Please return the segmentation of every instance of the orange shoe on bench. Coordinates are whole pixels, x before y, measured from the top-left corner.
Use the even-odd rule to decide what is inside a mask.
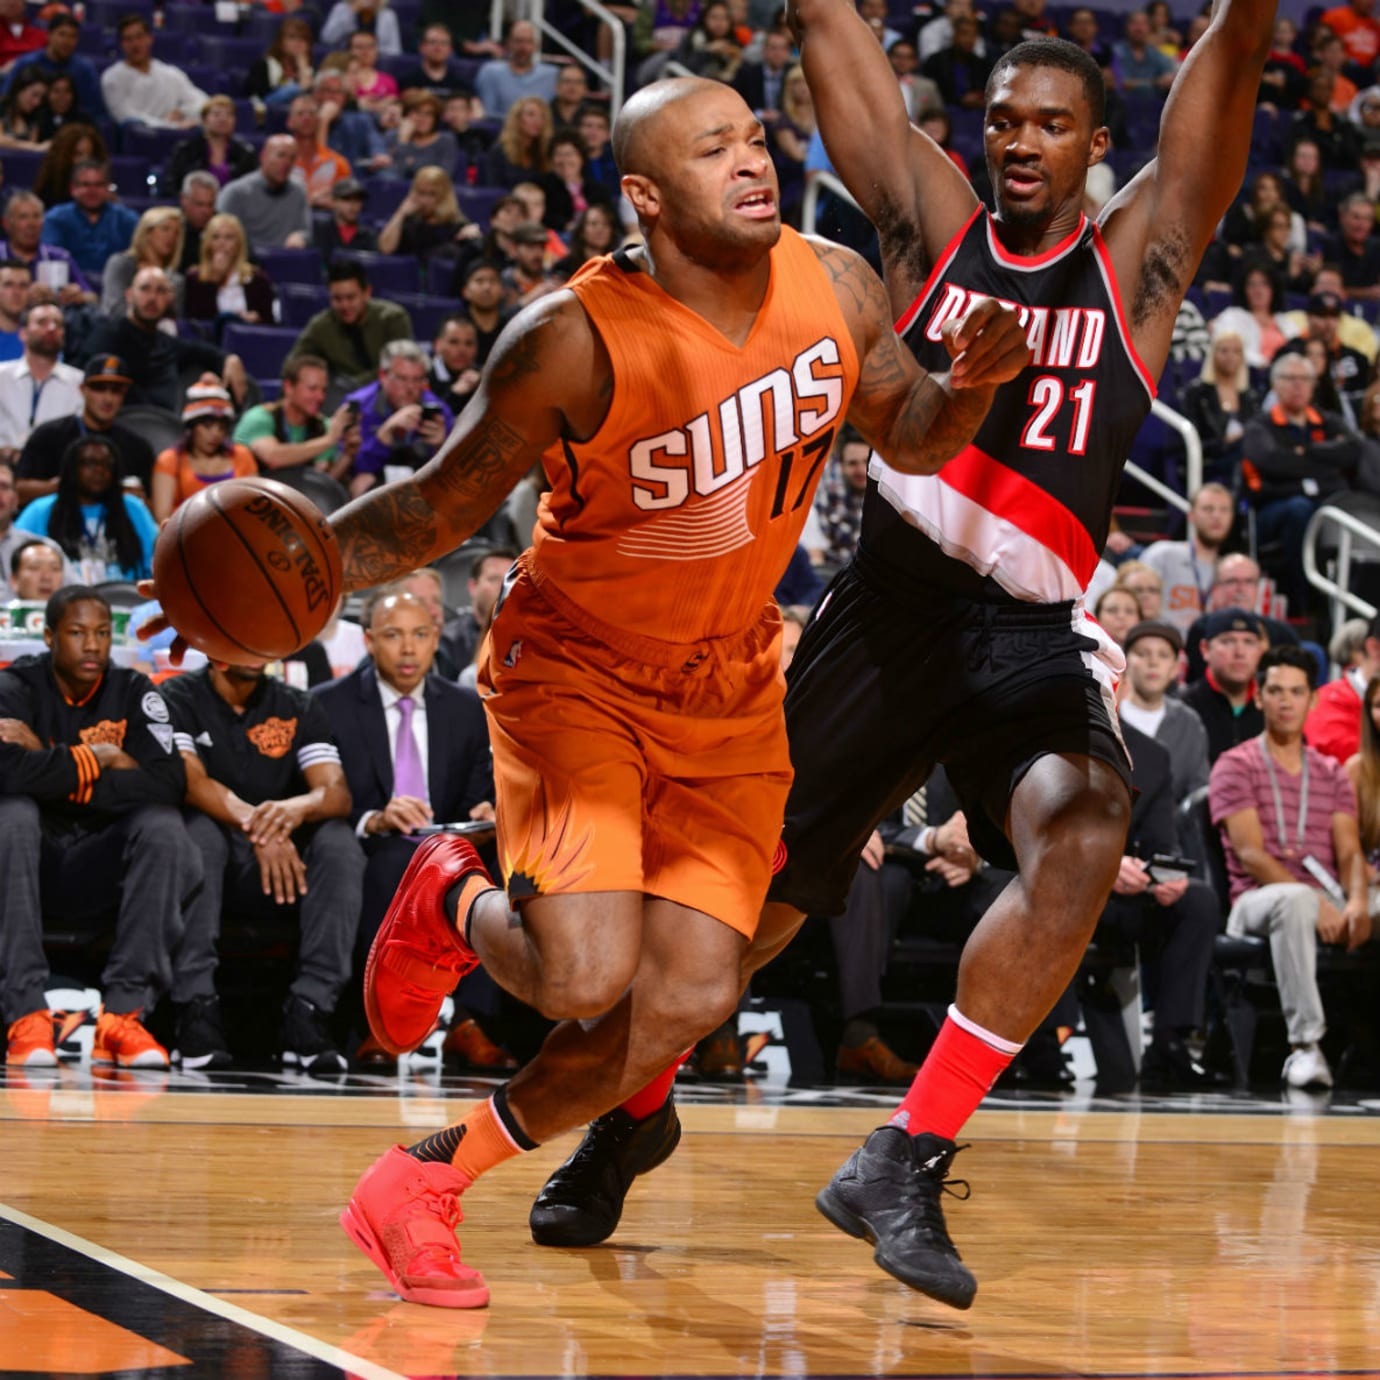
[[[384,1274],[394,1290],[406,1301],[452,1308],[480,1308],[489,1302],[489,1292],[481,1274],[463,1264],[454,1229],[463,1219],[459,1198],[470,1181],[450,1164],[417,1160],[398,1145],[379,1158],[362,1177],[339,1221],[347,1234]]]
[[[170,1062],[168,1052],[141,1023],[140,1012],[114,1013],[102,1010],[97,1020],[91,1059],[93,1065],[109,1064],[124,1068],[168,1070]]]
[[[463,918],[476,895],[495,887],[472,845],[456,835],[436,834],[424,840],[416,849],[370,949],[364,976],[364,1005],[370,1029],[381,1047],[396,1056],[414,1050],[433,1031],[444,999],[480,961],[453,926],[444,904],[447,891],[468,877],[472,879],[461,894],[460,913]]]

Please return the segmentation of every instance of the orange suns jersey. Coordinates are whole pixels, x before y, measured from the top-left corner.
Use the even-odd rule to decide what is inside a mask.
[[[543,456],[551,490],[541,501],[532,559],[539,574],[600,623],[667,642],[690,643],[732,635],[758,619],[795,550],[822,470],[857,383],[859,359],[829,276],[808,242],[787,228],[771,252],[769,288],[748,337],[741,349],[665,291],[621,253],[592,262],[569,283],[609,351],[614,387],[607,417],[588,443],[560,442]]]

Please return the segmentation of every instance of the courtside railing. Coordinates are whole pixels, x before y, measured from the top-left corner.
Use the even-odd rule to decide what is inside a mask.
[[[608,89],[610,97],[609,108],[610,120],[616,117],[623,101],[626,85],[626,35],[622,21],[597,0],[577,0],[581,7],[610,32],[610,58],[607,65],[581,48],[545,19],[545,0],[492,0],[490,34],[496,38],[501,35],[508,18],[527,19],[536,26],[542,38],[543,49],[553,44],[579,63]]]
[[[1370,620],[1376,616],[1376,606],[1350,590],[1353,556],[1356,543],[1380,552],[1380,531],[1340,508],[1325,504],[1312,515],[1305,533],[1303,552],[1303,569],[1308,582],[1330,599],[1333,628],[1338,627],[1350,613]],[[1319,568],[1318,557],[1323,532],[1328,524],[1337,524],[1337,548],[1330,574]]]

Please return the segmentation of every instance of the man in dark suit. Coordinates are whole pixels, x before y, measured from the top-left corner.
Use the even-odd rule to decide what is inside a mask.
[[[761,62],[743,62],[732,83],[753,111],[766,122],[767,114],[773,120],[779,111],[785,74],[791,66],[793,55],[790,39],[785,33],[774,31],[768,33],[764,39]]]
[[[1133,763],[1132,781],[1136,791],[1125,854],[1094,938],[1102,944],[1115,939],[1137,943],[1157,974],[1154,999],[1154,1036],[1142,1062],[1141,1077],[1143,1086],[1191,1088],[1208,1086],[1214,1081],[1193,1058],[1184,1040],[1202,1025],[1208,973],[1215,936],[1222,924],[1221,906],[1210,885],[1193,877],[1167,878],[1149,866],[1156,854],[1176,856],[1179,848],[1174,809],[1172,765],[1168,750],[1123,720],[1120,727]]]
[[[432,673],[439,632],[425,604],[415,595],[393,586],[377,592],[366,609],[363,628],[371,660],[318,692],[338,742],[353,801],[351,820],[367,858],[357,956],[366,955],[416,846],[417,830],[434,824],[493,819],[493,774],[486,720],[479,696]],[[459,1014],[449,1042],[471,1066],[515,1067],[466,1015]],[[474,1001],[466,983],[459,995]]]

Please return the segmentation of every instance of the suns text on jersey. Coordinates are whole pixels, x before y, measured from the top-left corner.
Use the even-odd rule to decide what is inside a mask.
[[[694,494],[703,497],[722,490],[771,456],[777,455],[829,427],[843,406],[844,379],[839,346],[832,337],[824,337],[797,355],[789,369],[779,367],[737,388],[718,403],[680,426],[636,442],[628,451],[635,506],[647,511],[677,508]]]

